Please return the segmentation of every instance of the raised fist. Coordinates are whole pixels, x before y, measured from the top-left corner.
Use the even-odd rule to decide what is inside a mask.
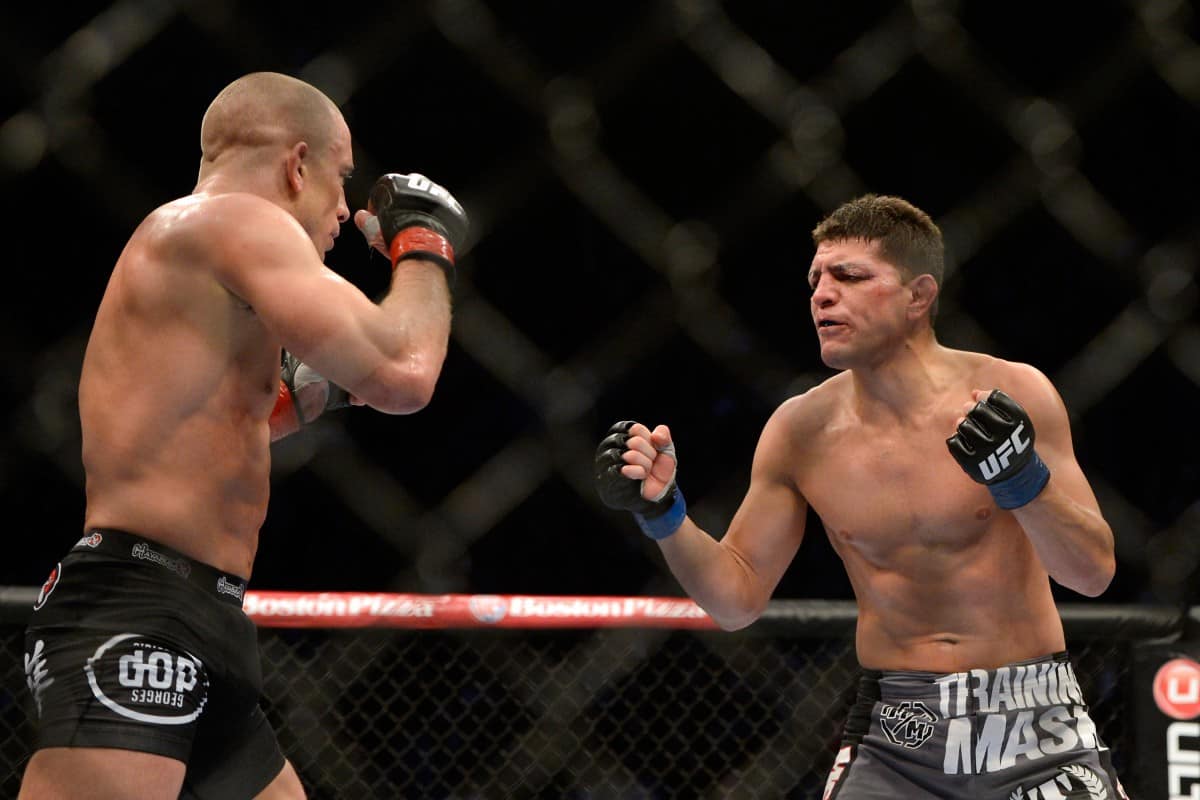
[[[597,491],[603,503],[608,507],[633,513],[644,533],[654,539],[661,539],[674,533],[682,523],[686,515],[686,505],[675,481],[677,461],[673,442],[655,450],[655,457],[642,480],[626,477],[620,470],[629,463],[622,457],[629,449],[630,429],[639,423],[631,421],[621,421],[612,426],[597,448],[594,460],[594,473]],[[649,500],[643,496],[643,487],[647,482],[657,489]]]
[[[969,411],[947,443],[950,452],[970,477],[977,482],[988,486],[1001,508],[1012,509],[1028,503],[1044,488],[1049,478],[1049,471],[1034,449],[1035,433],[1030,417],[1017,402],[1001,390],[995,389]]]
[[[423,258],[440,263],[450,275],[455,261],[455,248],[460,247],[467,234],[469,222],[466,212],[458,202],[446,189],[419,173],[404,174],[390,173],[379,177],[370,191],[367,211],[378,218],[384,241],[394,265],[406,258]]]

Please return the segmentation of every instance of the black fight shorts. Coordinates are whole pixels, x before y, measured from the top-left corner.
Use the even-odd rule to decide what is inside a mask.
[[[908,800],[974,798],[981,800],[1062,800],[1078,798],[1127,798],[1111,764],[1110,752],[1099,737],[1065,652],[993,669],[944,674],[921,672],[863,670],[856,702],[847,720],[842,744],[826,784],[824,800]]]
[[[35,731],[34,749],[54,747],[95,747],[134,750],[173,758],[188,764],[181,798],[253,798],[278,775],[285,763],[274,732],[258,704],[262,683],[256,628],[241,610],[246,582],[152,542],[121,531],[93,530],[79,540],[55,568],[39,594],[26,632],[24,662]]]

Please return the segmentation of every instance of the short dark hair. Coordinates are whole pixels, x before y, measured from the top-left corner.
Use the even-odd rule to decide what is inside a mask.
[[[827,241],[861,240],[878,243],[880,254],[908,279],[924,274],[930,274],[940,287],[944,274],[944,244],[941,231],[928,214],[902,198],[888,195],[865,194],[841,205],[819,222],[812,232],[813,243],[817,245]],[[936,316],[937,304],[936,299],[930,313],[931,320]]]

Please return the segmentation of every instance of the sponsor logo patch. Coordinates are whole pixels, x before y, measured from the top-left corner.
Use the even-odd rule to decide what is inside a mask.
[[[45,603],[54,589],[58,584],[62,574],[62,566],[60,561],[53,569],[41,588],[33,606],[35,611],[41,608]]]
[[[1200,664],[1188,658],[1177,658],[1166,662],[1158,669],[1153,682],[1153,697],[1158,708],[1169,717],[1180,720],[1189,720],[1200,716]]]
[[[906,701],[896,705],[884,705],[880,711],[880,723],[885,735],[891,743],[910,749],[917,749],[926,743],[934,732],[934,724],[938,719],[937,715],[923,703],[918,701]]]
[[[508,609],[507,601],[503,598],[493,595],[476,595],[469,598],[469,610],[475,618],[484,623],[496,623],[506,616]]]
[[[54,678],[48,677],[48,668],[47,661],[44,655],[44,641],[39,639],[34,646],[33,652],[24,654],[24,666],[27,685],[33,695],[39,719],[42,714],[42,694],[44,690],[54,683]]]
[[[228,581],[224,576],[220,576],[216,583],[216,593],[228,595],[234,597],[240,601],[244,599],[245,585]]]
[[[199,717],[207,701],[209,684],[207,673],[201,660],[184,651],[168,649],[135,633],[126,633],[114,636],[103,643],[87,661],[85,671],[92,693],[99,702],[118,715],[141,722],[163,725],[180,725],[190,723]]]
[[[847,745],[841,747],[836,757],[827,779],[823,795],[823,800],[829,800],[834,790],[841,779],[848,765],[853,761],[854,755],[854,751],[852,746]]]
[[[138,543],[131,549],[131,555],[136,558],[158,564],[178,574],[186,579],[190,574],[192,567],[191,563],[185,559],[166,555],[150,548],[146,543]]]
[[[1079,764],[1070,764],[1059,767],[1059,773],[1052,778],[1028,790],[1023,787],[1019,787],[1009,795],[1009,800],[1062,800],[1066,798],[1082,800],[1109,800],[1109,794],[1100,776],[1090,768]]]

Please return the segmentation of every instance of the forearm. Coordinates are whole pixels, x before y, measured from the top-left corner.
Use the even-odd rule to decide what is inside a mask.
[[[379,369],[365,376],[360,387],[347,387],[367,404],[390,413],[412,413],[427,405],[431,398],[447,354],[452,317],[449,291],[442,270],[430,262],[411,260],[400,263],[388,293],[379,303],[385,319],[377,331],[379,348],[384,355]]]
[[[1084,595],[1095,596],[1105,591],[1116,570],[1112,531],[1102,516],[1072,450],[1065,408],[1049,383],[1043,378],[1025,387],[1041,413],[1042,442],[1035,447],[1035,429],[1027,411],[1002,390],[974,390],[975,406],[969,406],[946,445],[969,476],[988,487],[998,507],[1012,513],[1027,535],[1049,575],[1058,583]]]
[[[637,421],[622,421],[612,426],[597,449],[594,463],[597,491],[606,506],[631,512],[643,533],[658,543],[671,572],[687,593],[721,627],[730,631],[747,626],[760,617],[783,573],[797,551],[803,535],[807,506],[781,465],[789,462],[789,451],[776,445],[776,437],[764,434],[767,444],[760,443],[749,491],[724,536],[719,541],[700,529],[687,514],[687,505],[675,481],[677,457],[669,429],[663,424],[652,430]]]
[[[451,316],[450,293],[454,282],[456,250],[466,235],[468,223],[465,211],[444,188],[416,173],[407,175],[389,174],[381,177],[372,189],[366,217],[373,215],[392,264],[393,274],[389,289],[379,306],[384,323],[373,331],[384,358],[347,388],[365,403],[385,413],[406,414],[420,410],[430,401],[448,349]]]
[[[1059,584],[1086,596],[1097,596],[1107,588],[1115,572],[1114,544],[1112,531],[1098,511],[1080,504],[1059,488],[1052,477],[1045,489],[1036,499],[1012,512],[1021,525],[1050,576]]]
[[[697,526],[688,517],[676,533],[658,541],[670,570],[685,591],[724,630],[734,630],[745,627],[755,621],[761,614],[766,604],[764,593],[757,590],[753,574],[747,562],[733,549],[725,546]]]

